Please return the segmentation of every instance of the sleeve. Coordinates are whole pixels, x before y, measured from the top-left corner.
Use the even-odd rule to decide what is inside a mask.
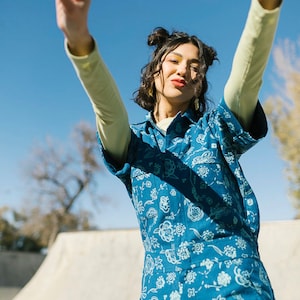
[[[233,113],[227,105],[223,98],[217,107],[214,116],[212,120],[212,126],[216,131],[215,135],[219,137],[220,144],[222,149],[222,152],[226,154],[233,154],[239,156],[247,151],[259,142],[262,138],[266,136],[268,129],[267,124],[267,120],[261,104],[257,102],[253,115],[253,121],[249,130],[245,130],[240,123]]]
[[[280,9],[268,10],[264,9],[257,0],[252,0],[247,20],[234,57],[231,72],[229,78],[225,86],[224,92],[224,96],[226,103],[230,109],[235,115],[243,126],[248,130],[251,125],[252,119],[257,103],[259,90],[262,83],[262,78],[268,59],[272,45],[278,22]]]
[[[96,44],[95,49],[89,55],[78,57],[71,54],[65,42],[66,52],[71,61],[78,76],[91,102],[96,118],[96,124],[100,139],[104,149],[117,161],[121,163],[125,161],[128,147],[130,141],[131,133],[128,120],[128,116],[117,87],[110,73],[100,55]]]

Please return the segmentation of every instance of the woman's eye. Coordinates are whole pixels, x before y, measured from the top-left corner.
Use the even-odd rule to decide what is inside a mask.
[[[199,71],[199,67],[197,66],[190,66],[190,69],[194,72],[198,73]]]

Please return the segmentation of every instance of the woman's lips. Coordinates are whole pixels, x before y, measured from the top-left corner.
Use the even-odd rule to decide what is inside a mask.
[[[184,87],[186,84],[185,80],[178,79],[175,79],[171,80],[171,81],[175,87]]]

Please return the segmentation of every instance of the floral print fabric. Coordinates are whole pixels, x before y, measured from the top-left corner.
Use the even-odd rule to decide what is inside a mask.
[[[267,130],[265,117],[260,105],[257,106],[251,133],[245,132],[222,100],[216,108],[196,121],[190,111],[183,114],[178,114],[169,127],[165,135],[155,126],[150,113],[146,121],[132,126],[132,135],[126,164],[120,169],[110,158],[107,153],[103,151],[105,161],[109,169],[124,182],[133,203],[140,226],[141,235],[145,250],[145,256],[142,282],[141,299],[150,300],[169,300],[210,299],[214,300],[237,299],[274,299],[271,285],[258,253],[257,240],[259,229],[259,212],[256,198],[243,173],[238,161],[240,155],[257,143],[258,139],[264,136]]]

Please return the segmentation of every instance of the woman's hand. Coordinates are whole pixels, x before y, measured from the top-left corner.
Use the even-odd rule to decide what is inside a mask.
[[[282,2],[282,0],[259,0],[260,5],[261,4],[263,8],[268,10],[272,10],[280,6]]]
[[[88,11],[90,6],[91,0],[56,0],[56,12],[57,24],[64,34],[68,44],[69,49],[72,54],[79,56],[87,55],[92,51],[94,46],[94,42],[89,32],[88,27]]]

